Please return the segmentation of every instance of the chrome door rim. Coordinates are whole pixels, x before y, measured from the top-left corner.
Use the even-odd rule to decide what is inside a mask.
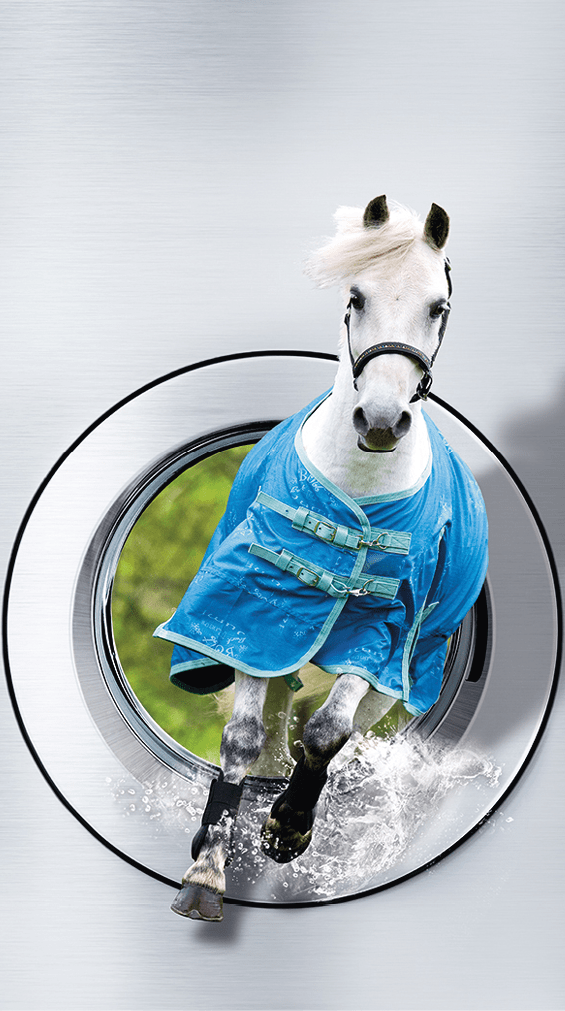
[[[48,609],[36,616],[40,628],[48,626],[49,615],[56,613],[61,626],[61,611],[74,626],[70,644],[64,645],[60,628],[55,640],[55,654],[68,650],[65,706],[72,695],[73,727],[63,726],[54,711],[46,728],[44,710],[51,699],[44,679],[33,678],[34,684],[30,690],[30,660],[23,643],[33,627],[26,618],[26,592],[39,573],[30,560],[38,562],[44,594],[48,592],[47,582],[55,543],[64,536],[64,527],[83,505],[76,477],[79,472],[83,479],[90,460],[114,439],[117,430],[136,443],[136,435],[131,434],[132,420],[143,415],[143,405],[154,415],[167,410],[170,397],[161,395],[176,388],[176,407],[179,403],[179,384],[200,400],[190,414],[200,446],[207,438],[210,446],[234,437],[234,430],[257,431],[273,413],[273,404],[278,405],[277,416],[286,417],[323,388],[320,377],[329,378],[333,356],[292,352],[268,352],[230,357],[199,363],[160,379],[133,394],[89,428],[57,464],[37,494],[22,525],[12,559],[6,597],[6,642],[9,678],[14,705],[26,740],[41,770],[64,803],[95,836],[141,870],[175,884],[175,867],[181,868],[189,848],[186,827],[179,833],[176,821],[161,838],[141,827],[144,819],[135,817],[126,830],[111,785],[122,774],[125,793],[132,790],[132,758],[135,754],[135,782],[163,781],[163,770],[171,774],[169,786],[181,780],[199,795],[207,786],[214,767],[165,740],[171,760],[153,752],[150,737],[144,740],[137,727],[129,725],[107,686],[98,652],[96,622],[100,630],[104,621],[102,583],[98,583],[98,601],[93,608],[87,606],[84,577],[101,546],[95,535],[105,523],[115,523],[117,504],[125,496],[135,494],[135,481],[154,466],[156,442],[133,454],[139,460],[150,452],[150,462],[121,482],[119,495],[107,501],[108,488],[101,490],[96,525],[74,545],[70,566],[73,570],[72,590],[57,603],[56,594]],[[529,519],[521,533],[536,540],[539,566],[535,574],[535,594],[543,596],[546,610],[552,616],[539,635],[545,644],[539,690],[529,712],[529,727],[505,764],[510,763],[496,796],[488,798],[454,834],[440,843],[441,851],[426,858],[426,854],[381,881],[370,881],[354,894],[332,896],[330,902],[380,889],[419,871],[466,839],[501,801],[519,777],[540,738],[552,701],[561,639],[559,597],[551,551],[533,507],[510,469],[487,441],[450,408],[434,397],[432,409],[461,429],[463,442],[472,436],[494,471],[502,476]],[[229,389],[232,395],[242,385],[251,384],[255,392],[253,405],[230,404],[220,427],[212,426],[210,392],[217,401]],[[61,493],[67,490],[66,516],[56,518],[57,533],[40,558],[41,528],[46,533],[45,521],[62,508]],[[181,433],[175,420],[165,428],[166,453],[182,457]],[[227,896],[237,901],[265,904],[295,904],[292,894],[267,902],[264,897],[239,894],[237,888]],[[87,737],[92,761],[105,767],[106,798],[99,774],[95,784],[81,749]],[[505,607],[497,586],[493,591],[495,639],[501,635],[496,613]],[[493,665],[480,687],[498,677],[496,666],[500,643],[494,648]],[[92,644],[90,659],[75,646],[82,641]],[[58,659],[57,654],[46,661],[46,677]],[[162,863],[159,854],[159,846],[169,854]],[[281,383],[281,370],[294,384]],[[110,732],[104,719],[112,711]],[[293,396],[286,396],[285,386],[293,386]],[[75,764],[75,777],[64,771]],[[254,786],[251,780],[247,794],[254,796]],[[68,497],[69,480],[76,496]],[[179,439],[171,438],[171,431],[178,431]],[[118,723],[124,737],[115,733]],[[92,702],[97,694],[99,709]],[[515,615],[519,623],[526,615]],[[501,705],[498,691],[495,705]],[[92,494],[92,485],[83,494]],[[477,705],[479,715],[485,705]]]

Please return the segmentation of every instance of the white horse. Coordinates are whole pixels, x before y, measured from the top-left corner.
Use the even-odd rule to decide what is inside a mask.
[[[307,270],[321,286],[341,285],[347,308],[342,335],[340,360],[333,390],[307,417],[301,428],[302,452],[310,471],[359,513],[358,502],[402,500],[424,486],[431,467],[430,431],[420,408],[431,383],[430,371],[445,331],[450,297],[449,265],[443,253],[450,226],[446,212],[434,203],[423,225],[412,212],[395,204],[390,212],[384,195],[371,201],[365,210],[343,207],[337,214],[338,234],[314,255]],[[251,665],[246,672],[236,670],[234,711],[222,734],[220,778],[213,783],[201,827],[193,843],[194,861],[172,906],[175,912],[195,919],[221,920],[225,884],[224,867],[229,859],[233,830],[246,774],[288,774],[294,765],[288,751],[286,720],[291,710],[293,693],[283,664],[275,677]],[[327,700],[306,724],[302,737],[303,753],[284,792],[275,802],[262,831],[262,850],[281,863],[298,857],[310,843],[316,805],[327,778],[327,766],[356,729],[364,734],[402,694],[378,670],[373,678],[353,663],[332,668],[338,675]],[[286,550],[277,555],[254,544],[248,550],[262,555],[280,570],[288,566],[287,577],[318,599],[330,594],[328,607],[341,607],[344,594],[355,605],[358,597],[389,595],[392,606],[397,580],[386,579],[378,590],[367,572],[346,578],[319,566],[298,565],[305,560]],[[331,536],[323,507],[317,520],[304,534],[327,541],[342,536],[340,559],[369,548],[387,550],[389,531],[372,532],[369,542],[338,525]],[[437,604],[426,590],[423,604],[412,618],[411,641],[404,645],[404,685],[413,681],[408,669],[422,622]],[[460,622],[478,594],[485,575],[486,541],[464,603],[445,621]],[[167,631],[168,623],[155,633],[194,647],[194,638]],[[447,638],[457,626],[441,628],[440,669],[442,669]],[[432,571],[439,571],[437,557],[448,519],[437,537]],[[281,512],[281,503],[263,493],[263,505]],[[282,505],[295,530],[299,510]],[[213,663],[220,653],[203,647],[204,663]],[[390,551],[406,555],[408,548],[390,546]],[[262,627],[263,643],[268,646],[269,630]],[[470,508],[480,513],[480,495]],[[287,559],[299,558],[294,567]],[[272,467],[278,454],[271,454]]]

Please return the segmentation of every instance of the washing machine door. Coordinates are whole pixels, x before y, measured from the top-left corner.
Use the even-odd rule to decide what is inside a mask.
[[[226,449],[255,442],[271,427],[331,386],[335,369],[334,356],[302,352],[268,352],[237,355],[199,363],[160,379],[133,394],[96,422],[62,457],[30,505],[13,556],[7,601],[7,638],[11,691],[31,751],[56,793],[95,836],[142,871],[174,884],[183,873],[216,765],[176,741],[141,703],[123,667],[112,626],[112,589],[125,542],[149,504],[190,467]],[[455,449],[470,466],[484,493],[490,524],[490,565],[483,593],[452,641],[440,700],[428,714],[413,721],[384,754],[381,742],[373,742],[371,754],[349,754],[339,767],[312,844],[300,865],[273,865],[257,849],[258,824],[284,781],[247,777],[238,850],[228,873],[227,900],[256,904],[308,904],[355,897],[407,879],[456,847],[479,826],[518,780],[543,731],[553,696],[560,631],[552,556],[534,508],[519,481],[493,447],[448,405],[433,397],[426,408]],[[418,784],[410,804],[383,807],[409,795],[408,777]],[[382,824],[403,827],[385,846]],[[351,861],[352,841],[361,847]]]

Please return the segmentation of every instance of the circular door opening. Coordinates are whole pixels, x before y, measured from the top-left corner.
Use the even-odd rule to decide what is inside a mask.
[[[153,501],[179,478],[226,451],[236,456],[281,418],[288,417],[331,385],[336,364],[319,356],[287,352],[251,355],[196,365],[133,394],[88,430],[59,462],[36,497],[22,527],[13,559],[6,612],[6,638],[13,700],[33,754],[60,798],[101,841],[146,872],[176,884],[189,859],[190,839],[197,828],[216,764],[215,751],[177,740],[144,705],[142,690],[128,676],[129,661],[112,613],[112,591],[124,544]],[[540,738],[552,698],[560,640],[560,621],[552,562],[540,526],[520,486],[497,453],[451,409],[430,397],[427,409],[456,451],[466,460],[482,488],[489,514],[491,559],[486,589],[452,641],[441,698],[434,708],[393,738],[409,750],[435,743],[450,757],[454,788],[435,798],[428,811],[421,807],[406,846],[390,860],[371,860],[366,848],[358,853],[359,875],[342,875],[335,869],[341,853],[335,833],[322,827],[341,823],[339,805],[322,813],[317,845],[310,848],[320,875],[294,865],[265,867],[256,862],[253,876],[244,852],[234,862],[228,876],[228,899],[249,903],[296,904],[348,898],[391,885],[431,864],[473,832],[511,789]],[[362,829],[379,797],[379,782],[368,773],[367,755],[361,751],[336,770],[336,785],[355,782],[359,802],[346,852],[368,835]],[[244,794],[242,848],[253,854],[253,810],[281,784],[249,777]],[[453,764],[466,751],[500,769],[496,777],[477,774],[466,787]],[[41,663],[30,653],[29,616],[33,614],[34,641],[41,644]],[[398,782],[399,802],[410,797],[410,782]],[[161,676],[168,683],[168,655]]]

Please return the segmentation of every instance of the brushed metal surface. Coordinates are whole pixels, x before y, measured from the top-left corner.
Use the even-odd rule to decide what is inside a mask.
[[[36,3],[4,3],[2,136],[4,325],[2,557],[6,565],[28,504],[60,455],[103,413],[146,382],[205,357],[268,348],[334,351],[339,315],[338,299],[301,279],[300,262],[315,236],[330,233],[332,209],[386,192],[424,213],[433,199],[447,208],[452,218],[453,312],[433,386],[504,453],[535,501],[562,572],[565,559],[563,446],[562,135],[563,6],[552,0],[463,4],[370,2],[197,4],[193,2]],[[301,909],[229,907],[230,917],[219,926],[185,924],[167,911],[172,890],[125,863],[93,838],[50,790],[30,756],[2,686],[3,966],[0,1005],[8,1009],[157,1009],[164,1006],[221,1009],[554,1009],[563,1007],[562,767],[565,760],[565,713],[561,691],[528,770],[493,818],[439,866],[380,894],[334,906]],[[37,680],[52,658],[29,617],[29,678]],[[530,680],[536,679],[536,601],[532,602]],[[44,722],[64,705],[53,687]]]

